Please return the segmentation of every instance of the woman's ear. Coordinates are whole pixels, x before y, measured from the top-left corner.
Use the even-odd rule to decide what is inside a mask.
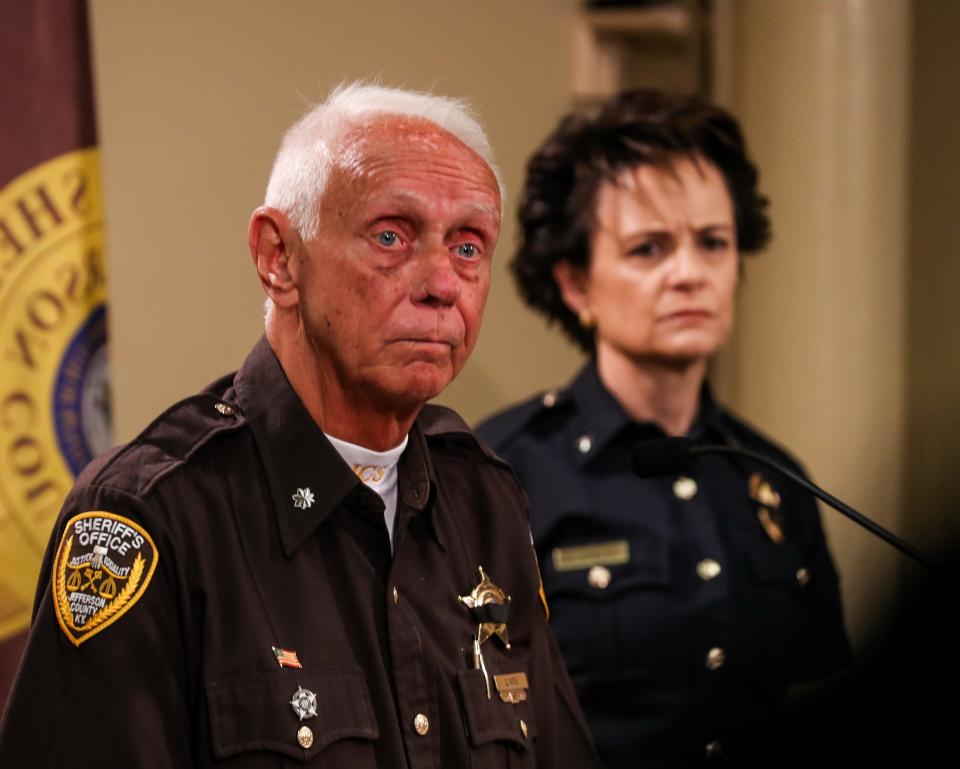
[[[284,213],[266,206],[261,206],[255,210],[251,216],[248,231],[248,245],[258,275],[265,292],[278,308],[288,308],[298,304],[297,270],[295,260],[296,252],[303,247],[302,241]]]
[[[565,304],[576,315],[581,316],[585,313],[592,314],[588,293],[589,278],[586,269],[573,266],[568,261],[560,261],[553,265],[552,273]]]

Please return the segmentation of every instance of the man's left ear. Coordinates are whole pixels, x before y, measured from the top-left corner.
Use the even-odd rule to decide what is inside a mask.
[[[248,243],[252,259],[264,290],[278,308],[288,308],[297,304],[298,299],[296,255],[304,246],[298,233],[285,214],[271,207],[261,206],[251,214],[248,232]]]

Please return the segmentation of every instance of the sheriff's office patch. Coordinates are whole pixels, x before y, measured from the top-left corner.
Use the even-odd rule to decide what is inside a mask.
[[[91,511],[74,516],[67,525],[57,552],[54,569],[53,594],[56,615],[61,628],[69,640],[77,646],[121,618],[144,594],[156,568],[158,557],[156,546],[149,534],[135,522],[109,512]]]

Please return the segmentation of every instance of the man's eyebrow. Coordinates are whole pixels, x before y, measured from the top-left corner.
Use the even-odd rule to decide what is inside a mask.
[[[376,196],[374,200],[392,199],[398,201],[411,202],[423,206],[428,206],[426,199],[417,193],[404,188],[387,189]],[[464,205],[464,209],[471,212],[475,212],[483,214],[499,220],[500,216],[500,208],[496,205],[491,203],[469,202]]]

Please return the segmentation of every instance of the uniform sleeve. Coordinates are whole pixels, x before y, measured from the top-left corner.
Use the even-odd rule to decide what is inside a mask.
[[[545,626],[544,645],[548,650],[549,677],[552,682],[552,696],[537,699],[546,703],[548,712],[538,711],[538,719],[541,725],[546,717],[546,728],[540,725],[540,738],[537,751],[538,766],[555,767],[559,769],[591,769],[600,765],[587,725],[552,632]]]
[[[804,658],[796,673],[798,681],[808,681],[826,676],[848,665],[853,657],[845,628],[838,575],[830,554],[816,502],[810,497],[808,518],[810,529],[811,544],[808,569],[810,577],[808,603],[807,631]]]
[[[75,490],[67,500],[45,556],[31,632],[0,731],[0,766],[22,769],[62,768],[142,767],[180,769],[191,766],[191,712],[196,709],[187,681],[175,551],[146,504],[113,489],[88,487]]]
[[[539,736],[537,743],[537,765],[559,769],[588,769],[601,766],[586,721],[548,620],[549,611],[540,578],[538,606],[532,628],[531,674]],[[536,564],[532,533],[530,539],[531,560]]]

